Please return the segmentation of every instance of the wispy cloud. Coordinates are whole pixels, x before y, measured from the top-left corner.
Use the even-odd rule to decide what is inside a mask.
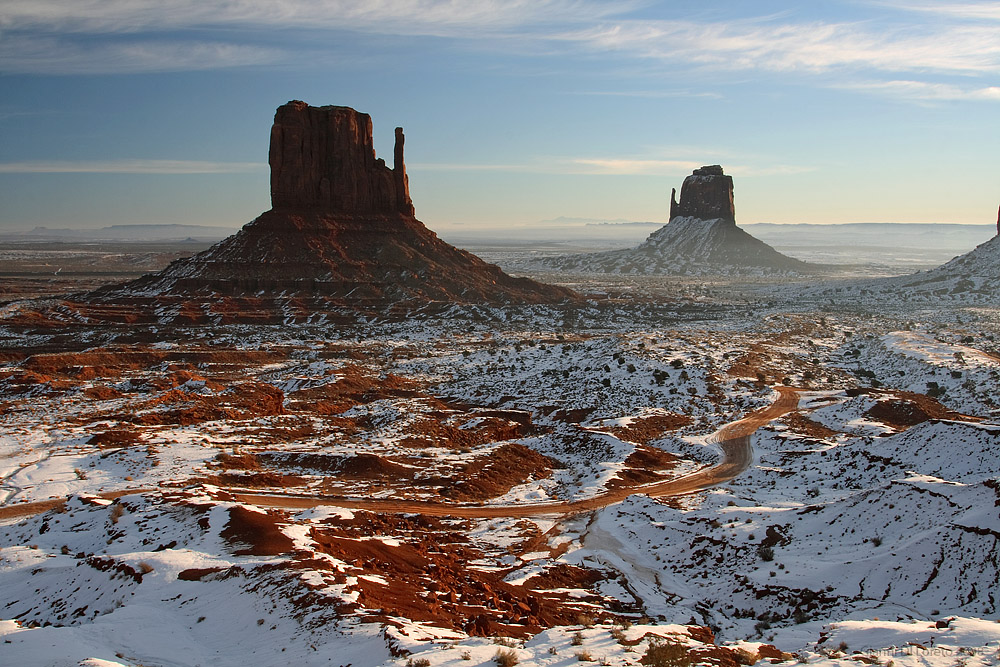
[[[121,174],[151,174],[164,175],[245,173],[263,170],[267,166],[260,163],[222,162],[180,160],[160,160],[122,159],[102,161],[29,161],[0,163],[0,173],[17,174],[36,173],[98,173]]]
[[[8,72],[50,74],[135,73],[167,71],[196,71],[267,64],[282,60],[282,52],[273,48],[230,43],[155,39],[114,41],[70,41],[49,37],[40,37],[14,34],[4,36],[0,43],[0,69]]]
[[[532,163],[514,164],[417,163],[408,166],[412,174],[421,171],[487,171],[563,175],[631,175],[684,176],[707,163],[704,157],[700,160],[686,159],[652,159],[628,157],[549,157]],[[726,172],[737,176],[758,176],[780,174],[793,174],[813,171],[815,167],[798,165],[746,164],[728,164],[727,160],[719,159],[718,150],[693,151],[703,156],[711,156],[709,160],[727,163]]]
[[[651,99],[693,98],[716,99],[722,99],[724,95],[713,92],[698,92],[687,90],[636,90],[632,91],[622,90],[620,91],[609,90],[605,91],[575,91],[568,94],[587,96],[610,97],[625,97]]]
[[[467,35],[470,28],[485,31],[546,22],[572,23],[589,21],[626,12],[635,7],[637,2],[604,3],[587,0],[381,0],[365,2],[354,0],[173,0],[167,3],[160,0],[15,0],[6,2],[0,12],[0,25],[9,28],[43,28],[61,31],[100,34],[173,30],[201,27],[313,28],[368,31],[390,34],[425,35]]]
[[[7,0],[0,7],[0,71],[15,73],[65,74],[117,73],[201,70],[260,65],[326,61],[339,42],[316,38],[317,31],[458,39],[481,47],[485,39],[538,39],[537,30],[563,30],[626,12],[634,6],[630,1],[611,5],[591,0],[389,0],[362,2],[351,0],[123,0]]]
[[[715,22],[628,18],[645,1],[607,2],[597,0],[222,0],[6,0],[0,7],[0,71],[35,73],[81,73],[197,70],[278,63],[318,62],[316,49],[330,54],[338,40],[317,39],[318,31],[446,39],[473,49],[546,57],[569,54],[616,55],[629,67],[662,64],[672,71],[678,66],[730,71],[798,72],[806,74],[837,72],[922,78],[925,72],[966,76],[1000,73],[1000,12],[1000,3],[915,0],[870,0],[901,12],[894,20],[882,17],[868,21],[797,21],[791,12]],[[707,93],[680,90],[656,92],[600,91],[582,94],[679,97]],[[933,22],[918,16],[931,13]]]
[[[971,25],[927,26],[917,29],[911,26],[888,30],[862,23],[790,23],[764,24],[754,21],[719,23],[700,23],[680,21],[622,21],[565,33],[562,39],[578,43],[594,50],[614,52],[669,62],[686,62],[718,69],[822,72],[842,68],[896,72],[928,70],[969,74],[1000,71],[1000,32],[993,26]]]
[[[963,3],[959,2],[924,1],[898,1],[886,0],[880,4],[901,10],[934,14],[954,18],[978,20],[983,19],[1000,21],[1000,3],[994,2]]]
[[[891,97],[932,102],[937,101],[1000,101],[1000,86],[974,87],[965,87],[951,84],[906,80],[895,80],[876,82],[854,82],[840,85],[840,87],[886,95]]]
[[[579,170],[588,173],[612,175],[654,174],[658,175],[690,171],[701,166],[700,162],[693,161],[619,158],[576,158],[571,161],[572,165]]]

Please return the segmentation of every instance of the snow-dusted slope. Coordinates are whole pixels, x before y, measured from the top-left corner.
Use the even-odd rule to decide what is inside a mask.
[[[804,262],[783,255],[738,227],[733,221],[720,218],[706,220],[696,217],[678,216],[652,234],[637,248],[545,259],[540,262],[544,268],[591,273],[698,275],[707,274],[807,273],[816,268]]]
[[[933,269],[899,277],[855,282],[835,286],[825,285],[808,291],[809,294],[840,301],[847,299],[866,303],[880,301],[896,300],[908,303],[932,303],[995,304],[1000,296],[1000,234],[969,252]]]

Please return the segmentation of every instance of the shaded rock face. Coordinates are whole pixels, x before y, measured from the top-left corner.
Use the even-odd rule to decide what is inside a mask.
[[[694,170],[692,174],[685,178],[681,188],[680,201],[676,201],[676,189],[672,190],[671,197],[670,218],[681,217],[699,218],[704,220],[721,219],[735,223],[734,189],[732,177],[724,174],[722,166],[713,165]]]
[[[414,214],[403,157],[404,136],[401,128],[397,128],[393,168],[389,168],[382,159],[376,158],[373,143],[373,125],[370,116],[347,107],[335,106],[312,107],[301,101],[291,101],[277,109],[271,132],[269,156],[272,207],[276,209],[289,208],[294,209],[309,208],[348,213],[393,213]]]

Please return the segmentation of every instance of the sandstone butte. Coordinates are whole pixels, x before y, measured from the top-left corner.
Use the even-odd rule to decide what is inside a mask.
[[[543,260],[543,265],[568,270],[601,273],[664,275],[750,275],[774,273],[808,273],[820,267],[784,255],[736,225],[733,178],[725,174],[721,165],[709,165],[694,170],[682,183],[679,202],[676,189],[671,191],[670,218],[667,224],[650,234],[644,242],[635,248],[608,251]]]
[[[128,283],[108,286],[63,302],[60,311],[73,311],[77,320],[115,322],[276,322],[317,318],[319,312],[344,314],[356,309],[373,313],[402,312],[429,304],[535,304],[580,300],[573,290],[508,275],[498,267],[442,241],[414,216],[404,160],[403,128],[396,128],[392,168],[374,154],[372,117],[345,106],[314,107],[297,100],[278,107],[270,135],[269,161],[272,208],[211,248]],[[50,313],[51,323],[64,318]]]

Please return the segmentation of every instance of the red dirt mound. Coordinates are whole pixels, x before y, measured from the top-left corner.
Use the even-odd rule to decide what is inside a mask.
[[[291,551],[295,544],[278,527],[279,515],[252,511],[240,506],[234,506],[229,509],[230,518],[220,535],[229,545],[234,555],[253,555],[260,556],[277,555]]]
[[[281,390],[269,384],[257,382],[245,382],[233,386],[224,393],[207,395],[195,394],[178,389],[171,390],[137,407],[134,414],[123,414],[115,417],[120,420],[146,425],[187,425],[208,421],[227,419],[238,420],[261,416],[284,415],[284,395]],[[156,410],[160,405],[180,404],[184,406],[168,410]]]
[[[486,456],[478,458],[467,465],[460,475],[460,479],[452,486],[441,490],[441,494],[447,498],[461,502],[484,500],[504,494],[512,488],[529,480],[545,478],[551,475],[552,469],[558,463],[519,443],[508,443],[499,447]]]
[[[515,422],[505,418],[472,414],[466,424],[461,427],[441,422],[435,415],[430,415],[426,418],[415,421],[407,429],[409,436],[401,440],[400,444],[411,447],[439,446],[453,448],[473,447],[488,443],[505,441],[521,437],[530,430],[530,416],[527,427],[522,421]]]
[[[617,474],[616,478],[610,481],[609,487],[614,488],[622,486],[633,486],[662,480],[663,476],[658,472],[672,469],[677,465],[678,459],[673,454],[651,446],[639,446],[624,462],[626,467]]]
[[[257,453],[255,460],[268,467],[286,467],[297,468],[321,474],[359,479],[408,479],[413,477],[414,469],[395,463],[381,456],[373,454],[362,454],[347,456],[318,453],[278,452]]]
[[[356,586],[359,591],[358,606],[371,611],[361,620],[371,622],[394,623],[391,617],[403,617],[476,635],[484,633],[526,637],[537,634],[542,628],[573,623],[582,610],[578,602],[562,594],[536,592],[525,586],[516,586],[503,581],[502,573],[468,568],[468,562],[483,555],[468,547],[460,534],[448,537],[438,532],[425,531],[412,534],[410,543],[390,544],[377,539],[348,539],[324,530],[313,530],[311,536],[318,550],[331,555],[371,575],[376,575],[380,580],[359,577]]]
[[[528,588],[537,590],[560,589],[588,589],[596,583],[605,579],[606,575],[594,570],[561,563],[553,566],[525,581],[524,586]]]
[[[88,440],[88,444],[96,445],[103,449],[105,448],[128,447],[141,443],[140,432],[133,429],[111,429],[91,436]]]
[[[930,396],[911,392],[895,391],[861,390],[856,393],[868,393],[875,396],[883,396],[865,414],[874,420],[879,421],[897,430],[903,430],[931,419],[968,419],[969,417],[949,409]]]
[[[781,417],[779,421],[788,425],[789,429],[796,433],[822,439],[838,436],[839,432],[831,429],[813,420],[798,413],[790,413]]]
[[[669,432],[679,429],[692,423],[692,418],[686,415],[666,414],[634,418],[628,426],[620,426],[610,427],[607,431],[622,440],[645,445],[654,440],[662,438]]]

